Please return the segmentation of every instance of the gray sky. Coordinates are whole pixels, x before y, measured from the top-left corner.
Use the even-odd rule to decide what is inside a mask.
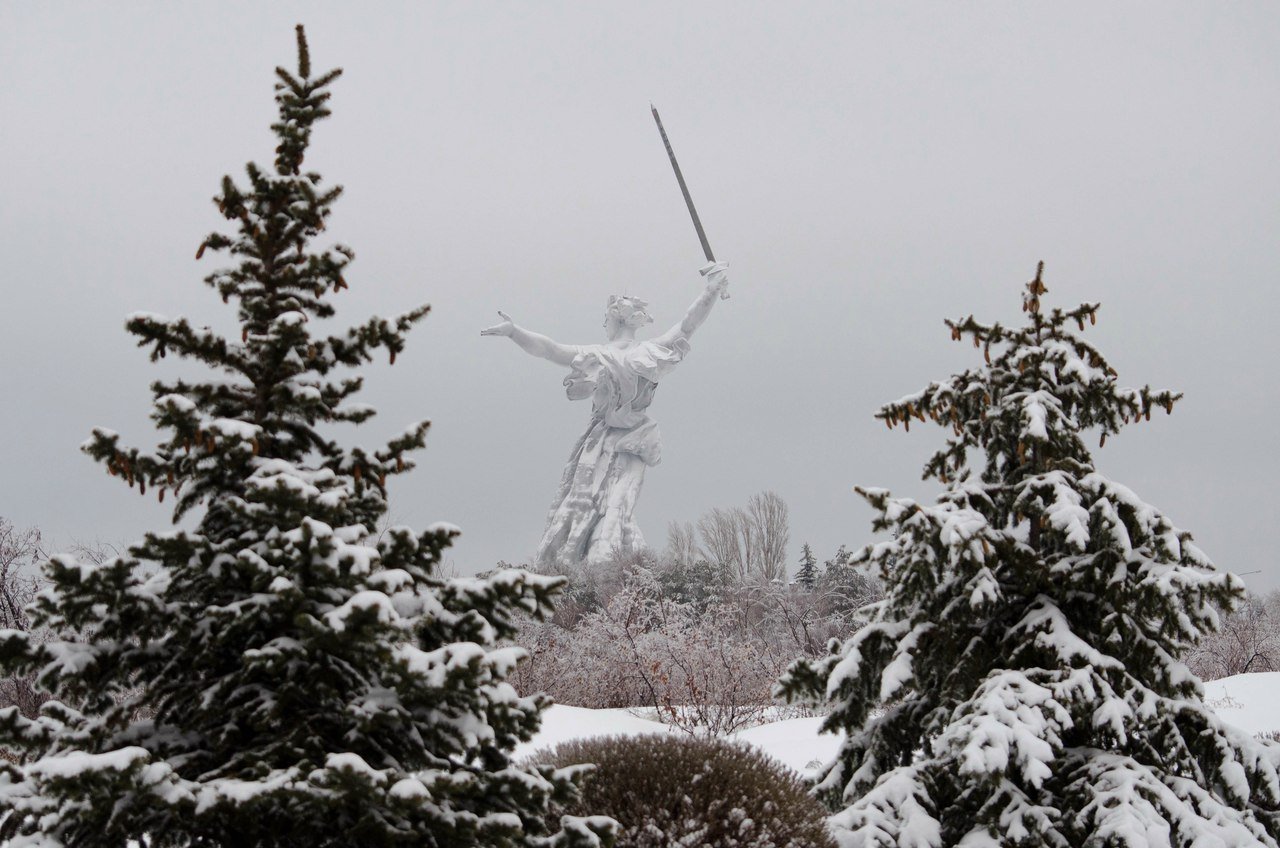
[[[232,314],[200,280],[218,261],[193,262],[194,248],[220,221],[208,198],[248,160],[271,162],[272,67],[293,62],[293,23],[307,24],[315,66],[347,69],[334,91],[334,117],[319,128],[308,164],[347,189],[329,230],[359,254],[338,308],[351,321],[429,301],[434,309],[394,368],[369,368],[365,398],[382,412],[351,439],[371,446],[423,416],[436,421],[418,470],[393,487],[393,519],[417,526],[448,519],[464,529],[451,558],[462,573],[532,554],[563,463],[589,412],[564,398],[559,369],[479,332],[501,307],[523,325],[569,343],[600,341],[603,301],[619,291],[647,297],[662,328],[679,319],[698,289],[701,254],[647,108],[659,105],[717,254],[732,261],[732,299],[719,304],[650,409],[664,431],[664,463],[649,472],[638,515],[650,542],[663,542],[666,524],[773,488],[791,505],[794,548],[809,540],[820,556],[868,541],[870,512],[850,488],[860,483],[932,500],[918,470],[942,436],[935,428],[891,433],[871,417],[878,405],[975,363],[973,350],[949,341],[943,317],[1018,320],[1020,287],[1044,258],[1051,305],[1104,302],[1095,340],[1130,386],[1148,382],[1187,393],[1175,414],[1126,431],[1097,455],[1100,468],[1164,510],[1218,562],[1263,589],[1280,586],[1272,535],[1277,507],[1277,269],[1280,265],[1280,7],[1273,3],[1023,4],[694,3],[0,3],[0,224],[5,252],[0,327],[0,517],[42,528],[56,540],[127,541],[168,522],[168,509],[128,491],[76,450],[94,425],[110,426],[141,447],[152,445],[148,383],[162,373],[201,373],[192,366],[151,366],[121,328],[126,313],[149,309],[227,328]]]

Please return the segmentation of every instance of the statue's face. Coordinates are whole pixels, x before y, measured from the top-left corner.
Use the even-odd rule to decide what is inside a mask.
[[[611,339],[615,337],[620,329],[625,326],[635,330],[653,322],[653,318],[647,313],[647,303],[637,298],[612,296],[606,308],[606,318],[605,325],[607,337]]]

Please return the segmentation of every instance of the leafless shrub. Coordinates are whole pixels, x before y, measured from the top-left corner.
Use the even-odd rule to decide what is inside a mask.
[[[575,615],[572,621],[529,622],[521,629],[520,642],[531,654],[530,661],[520,666],[513,681],[522,692],[545,691],[560,703],[595,708],[642,707],[653,709],[661,720],[692,733],[728,733],[777,717],[782,709],[770,696],[774,683],[798,653],[820,654],[828,638],[842,634],[843,620],[822,619],[822,595],[779,583],[746,585],[698,582],[697,577],[715,579],[713,568],[686,570],[667,560],[631,561],[584,577],[587,586],[571,587],[568,596],[578,604],[587,596],[602,602],[600,606]],[[804,714],[788,706],[786,715]]]
[[[41,557],[40,532],[33,528],[19,530],[8,521],[0,517],[0,627],[30,632],[32,626],[26,609],[41,587],[36,565]],[[14,675],[0,679],[0,707],[17,706],[23,715],[29,718],[34,717],[48,696],[36,688],[33,677],[26,675]]]
[[[750,498],[745,507],[708,510],[696,524],[671,523],[665,552],[644,551],[564,573],[570,579],[550,621],[526,621],[518,641],[531,655],[516,671],[512,682],[523,692],[545,691],[560,703],[591,708],[641,707],[653,710],[659,719],[692,733],[729,733],[773,718],[806,714],[804,708],[778,705],[772,697],[773,685],[797,655],[820,656],[830,639],[850,635],[860,624],[856,611],[879,597],[879,585],[849,564],[850,556],[843,547],[809,585],[785,581],[789,518],[787,506],[776,493],[765,491]]]
[[[741,633],[739,609],[722,601],[704,609],[663,596],[652,575],[637,576],[609,599],[604,607],[583,617],[572,631],[550,623],[522,628],[521,639],[532,659],[520,667],[513,682],[523,691],[545,691],[560,703],[596,708],[647,707],[656,711],[660,719],[690,732],[729,733],[758,723],[774,709],[770,688],[792,657],[758,636]]]
[[[1248,596],[1234,612],[1220,614],[1221,629],[1216,633],[1206,635],[1187,658],[1188,666],[1204,681],[1244,673],[1280,670],[1280,593],[1274,592],[1265,598],[1254,595]]]

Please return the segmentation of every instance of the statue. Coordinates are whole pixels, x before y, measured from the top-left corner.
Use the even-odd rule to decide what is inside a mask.
[[[506,336],[528,353],[571,369],[564,380],[569,400],[592,400],[591,418],[584,434],[575,444],[565,468],[535,560],[536,566],[558,568],[596,563],[643,548],[644,540],[633,515],[646,467],[656,465],[662,456],[658,425],[646,414],[659,381],[681,362],[690,349],[689,339],[705,320],[728,283],[726,262],[713,262],[701,269],[707,285],[679,323],[651,340],[636,340],[636,330],[652,322],[645,301],[629,296],[611,296],[605,309],[606,344],[566,345],[520,327],[500,310],[501,323],[480,331],[482,335]]]

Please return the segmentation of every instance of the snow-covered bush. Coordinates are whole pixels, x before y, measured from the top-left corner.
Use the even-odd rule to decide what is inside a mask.
[[[592,708],[647,707],[663,721],[693,732],[729,733],[769,718],[812,714],[799,704],[780,707],[771,694],[774,682],[797,654],[819,657],[832,637],[850,635],[859,625],[856,610],[880,597],[879,582],[850,567],[844,547],[817,572],[813,584],[737,580],[726,570],[689,555],[697,537],[690,526],[689,535],[673,531],[676,542],[660,555],[647,550],[564,576],[570,581],[551,621],[530,621],[521,626],[521,643],[529,649],[532,659],[518,668],[513,679],[521,692],[548,692],[557,703]]]
[[[9,521],[0,516],[0,628],[31,632],[32,626],[26,608],[36,595],[40,582],[34,568],[40,555],[40,532],[34,528],[18,529]],[[36,687],[33,673],[0,676],[0,708],[16,706],[23,716],[32,718],[49,696]]]
[[[1238,848],[1276,845],[1280,834],[1280,750],[1224,723],[1203,702],[1203,687],[1181,659],[1243,591],[1239,579],[1216,570],[1190,537],[1132,491],[1100,474],[1083,440],[1087,430],[1100,430],[1102,440],[1177,403],[1175,393],[1119,387],[1112,366],[1077,333],[1096,320],[1099,304],[1043,311],[1040,298],[1047,290],[1038,271],[1023,297],[1026,326],[984,325],[970,318],[947,322],[954,339],[971,341],[985,362],[885,406],[876,414],[891,427],[933,421],[951,434],[924,469],[945,487],[935,505],[893,498],[884,490],[862,490],[877,514],[873,527],[893,537],[864,547],[853,559],[877,569],[887,594],[873,609],[870,624],[822,658],[797,661],[780,683],[781,694],[830,709],[824,728],[847,735],[817,788],[839,810],[831,821],[846,848],[1045,846],[1049,848]]]
[[[770,693],[774,682],[794,657],[804,634],[823,630],[822,622],[805,621],[806,610],[798,606],[786,586],[740,587],[712,599],[678,600],[670,596],[662,574],[642,567],[631,572],[600,609],[582,614],[570,629],[551,623],[528,622],[521,630],[521,641],[532,657],[518,668],[512,680],[522,692],[546,691],[557,703],[594,708],[649,707],[661,720],[692,732],[730,733],[776,715],[777,706]]]
[[[545,697],[520,697],[507,680],[523,652],[498,643],[513,638],[518,618],[546,615],[562,580],[509,570],[484,578],[449,579],[439,575],[440,554],[458,531],[445,524],[376,530],[387,511],[387,478],[412,469],[411,453],[424,446],[427,422],[415,423],[381,449],[346,448],[331,438],[338,424],[361,424],[376,410],[353,400],[363,381],[346,368],[364,366],[381,350],[393,364],[426,306],[328,334],[324,321],[336,314],[330,299],[347,286],[352,252],[342,245],[315,246],[341,190],[302,168],[313,125],[327,115],[328,87],[339,71],[312,76],[304,34],[299,26],[297,74],[278,68],[275,166],[248,165],[246,189],[227,176],[215,201],[232,232],[207,235],[196,254],[229,253],[233,263],[204,279],[237,313],[239,331],[229,337],[187,320],[136,312],[126,325],[155,360],[170,354],[208,367],[197,378],[153,383],[153,419],[163,436],[151,452],[128,447],[110,430],[97,429],[83,448],[130,488],[175,503],[174,519],[195,518],[186,528],[148,534],[125,553],[99,562],[66,554],[52,558],[30,622],[51,634],[43,641],[18,628],[0,631],[0,660],[6,674],[30,674],[55,697],[33,721],[12,706],[0,712],[0,743],[30,752],[22,763],[0,763],[0,803],[7,848],[115,848],[136,843],[161,848],[328,848],[435,845],[453,848],[599,848],[613,825],[604,818],[546,820],[549,802],[571,800],[581,770],[516,767],[510,752],[536,731]]]
[[[1220,627],[1218,631],[1205,636],[1188,657],[1187,664],[1202,680],[1211,680],[1239,674],[1280,670],[1280,592],[1273,592],[1266,596],[1249,595],[1233,610],[1225,610],[1220,613]]]
[[[827,848],[834,845],[825,829],[823,808],[808,794],[806,785],[793,772],[752,747],[704,737],[646,735],[627,737],[604,737],[565,743],[552,750],[535,755],[533,760],[556,767],[588,761],[598,764],[583,786],[580,800],[565,809],[568,814],[581,814],[587,810],[608,815],[621,824],[617,848]]]

